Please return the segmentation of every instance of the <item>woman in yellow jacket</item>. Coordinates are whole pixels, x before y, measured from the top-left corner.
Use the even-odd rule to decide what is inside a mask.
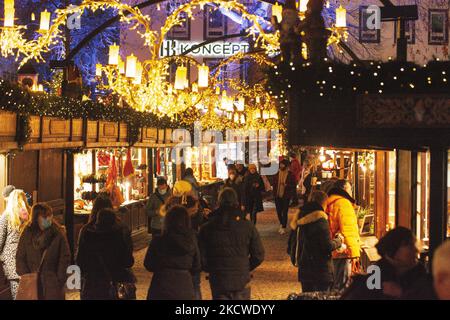
[[[327,212],[329,216],[330,231],[332,240],[337,234],[341,234],[344,238],[344,244],[341,249],[333,252],[333,261],[335,277],[335,282],[334,287],[339,290],[343,289],[346,285],[352,273],[352,265],[359,260],[360,254],[360,242],[359,231],[356,214],[354,209],[355,201],[352,197],[352,188],[350,183],[345,180],[337,180],[333,188],[328,193],[329,197],[327,201]]]

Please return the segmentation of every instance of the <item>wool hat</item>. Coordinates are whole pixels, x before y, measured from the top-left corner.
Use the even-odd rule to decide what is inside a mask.
[[[12,185],[8,185],[5,187],[4,188],[2,192],[2,196],[5,198],[7,198],[15,189],[16,188]]]

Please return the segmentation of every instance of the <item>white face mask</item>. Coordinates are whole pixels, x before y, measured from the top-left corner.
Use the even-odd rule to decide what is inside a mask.
[[[158,192],[162,195],[166,194],[167,192],[167,188],[165,189],[158,189]]]

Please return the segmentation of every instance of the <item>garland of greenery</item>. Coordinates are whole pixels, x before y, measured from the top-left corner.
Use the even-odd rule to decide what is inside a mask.
[[[29,141],[31,130],[29,122],[30,116],[40,116],[55,117],[66,120],[79,118],[97,121],[105,121],[127,123],[128,133],[128,142],[130,146],[134,145],[139,139],[139,129],[145,127],[168,128],[176,128],[180,127],[180,122],[170,120],[168,117],[159,118],[155,115],[151,113],[137,111],[128,107],[121,108],[115,105],[107,105],[89,100],[83,101],[67,97],[62,97],[44,93],[37,93],[31,92],[17,85],[0,79],[0,110],[17,113],[18,117],[18,127],[16,139],[20,148]]]

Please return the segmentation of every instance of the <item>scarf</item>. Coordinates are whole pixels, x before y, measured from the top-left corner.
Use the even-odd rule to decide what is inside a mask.
[[[284,170],[279,170],[278,181],[277,196],[278,198],[282,198],[284,195],[285,189],[285,185],[289,171],[286,169]]]

